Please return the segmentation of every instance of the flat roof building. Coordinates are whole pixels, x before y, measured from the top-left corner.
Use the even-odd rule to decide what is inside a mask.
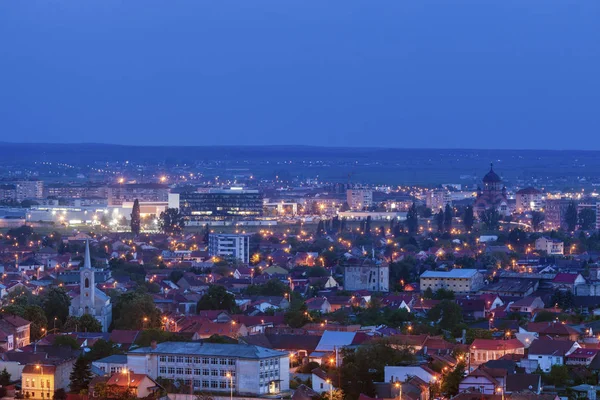
[[[434,292],[440,289],[450,290],[456,293],[468,293],[476,291],[483,286],[483,275],[475,269],[454,269],[450,271],[425,271],[420,278],[420,287],[422,291],[431,288]]]

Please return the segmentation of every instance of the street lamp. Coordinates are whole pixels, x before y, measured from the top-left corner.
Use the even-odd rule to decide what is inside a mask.
[[[496,391],[497,393],[502,395],[502,400],[504,400],[505,396],[504,398],[504,392],[503,388],[499,386],[499,387],[496,388]]]
[[[397,382],[396,381],[395,386],[399,391],[398,398],[398,400],[402,400],[402,386],[401,382]]]
[[[42,397],[43,395],[43,379],[42,377],[44,375],[43,370],[43,366],[39,364],[37,364],[36,366],[35,364],[35,369],[40,370],[40,375],[42,376],[39,378],[40,380],[40,385],[42,392]]]
[[[130,369],[126,368],[125,368],[123,369],[122,369],[121,373],[127,375],[127,390],[129,393],[130,385]]]
[[[329,400],[333,400],[333,392],[332,381],[329,379],[328,379],[325,381],[329,384],[330,390],[330,396]]]
[[[231,372],[227,372],[226,375],[227,379],[228,377],[230,381],[230,400],[234,399],[233,398],[233,376]]]

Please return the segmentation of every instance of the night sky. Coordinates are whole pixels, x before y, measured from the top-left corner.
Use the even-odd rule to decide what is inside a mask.
[[[224,145],[308,144],[332,146],[354,146],[480,148],[600,149],[600,0],[178,0],[41,0],[35,1],[9,0],[0,2],[0,141],[29,142],[88,142],[159,145],[163,144]]]

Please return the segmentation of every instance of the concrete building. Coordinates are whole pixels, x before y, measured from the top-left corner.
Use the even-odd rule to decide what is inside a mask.
[[[204,191],[175,193],[170,193],[168,202],[169,208],[179,208],[184,215],[189,220],[216,220],[249,219],[263,216],[263,202],[262,193],[257,190],[246,190],[242,188],[231,188],[229,189],[209,189]]]
[[[139,202],[164,202],[168,201],[169,189],[168,185],[156,183],[142,183],[138,184],[117,184],[109,185],[107,193],[108,200],[108,204],[119,206],[126,202],[134,202],[137,198]]]
[[[181,380],[185,386],[201,391],[230,393],[231,387],[236,395],[259,396],[284,392],[289,390],[289,353],[269,349],[254,345],[187,342],[166,342],[130,351],[127,355],[128,367],[132,373],[146,374],[153,379],[161,378]]]
[[[446,205],[452,206],[452,200],[450,191],[446,189],[438,189],[429,190],[426,195],[426,206],[431,209],[434,213],[440,209],[444,209]]]
[[[366,258],[355,262],[350,262],[344,266],[344,289],[350,291],[356,291],[363,290],[381,292],[389,292],[389,265],[385,262]]]
[[[496,360],[508,354],[525,354],[525,346],[517,339],[500,340],[492,339],[475,339],[473,343],[470,346],[469,358],[470,356],[469,364],[473,370],[475,368],[479,365],[492,360]]]
[[[16,188],[16,200],[20,202],[26,199],[43,199],[43,181],[39,180],[21,180],[13,182]]]
[[[553,239],[549,237],[539,237],[535,242],[535,249],[539,251],[544,251],[548,255],[564,255],[564,243],[557,239]]]
[[[58,363],[49,365],[41,363],[39,364],[29,364],[24,367],[22,372],[21,379],[22,392],[26,398],[35,399],[52,399],[56,390],[61,389],[68,390],[70,383],[70,375],[75,361],[74,357]]]
[[[516,192],[516,211],[520,213],[530,211],[542,211],[544,207],[544,197],[542,192],[532,187],[527,187]]]
[[[92,362],[92,365],[100,370],[105,373],[110,374],[120,373],[127,368],[127,355],[117,354],[119,355],[112,355]]]
[[[366,189],[347,189],[347,195],[346,200],[350,209],[355,210],[363,210],[361,209],[372,207],[373,203],[373,191]]]
[[[30,330],[31,322],[28,321],[18,316],[14,315],[2,314],[0,317],[0,330],[4,332],[8,336],[12,336],[14,341],[11,347],[16,350],[26,346],[30,344]]]
[[[250,249],[249,247],[251,234],[211,234],[209,236],[208,250],[209,256],[214,257],[233,258],[239,260],[244,263],[249,263],[249,256]]]
[[[456,293],[470,293],[479,290],[483,285],[483,275],[474,269],[454,269],[450,271],[425,271],[420,278],[420,288],[422,292],[430,288],[435,292],[440,289],[452,290]]]
[[[565,228],[566,224],[566,212],[571,200],[564,198],[559,199],[546,199],[545,204],[545,230],[554,230],[558,229]]]

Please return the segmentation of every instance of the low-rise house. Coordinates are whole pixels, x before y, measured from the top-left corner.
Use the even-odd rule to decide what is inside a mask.
[[[309,299],[305,301],[308,311],[314,311],[318,312],[322,314],[327,314],[331,312],[331,305],[326,297],[317,297]]]
[[[434,382],[440,378],[440,374],[434,371],[425,365],[416,365],[412,366],[384,366],[384,376],[385,382],[402,382],[411,377],[417,377],[426,383]]]
[[[542,392],[542,386],[541,375],[537,374],[528,374],[518,373],[516,374],[508,374],[506,378],[505,392],[508,394],[519,393],[532,393],[538,395]]]
[[[43,398],[48,399],[52,398],[56,390],[61,389],[68,390],[70,383],[70,376],[76,358],[69,358],[52,364],[43,363],[37,364],[29,364],[25,366],[22,372],[21,379],[22,392],[26,398]]]
[[[320,368],[316,368],[311,371],[312,390],[318,393],[321,393],[337,389],[337,379],[332,375],[334,374],[329,374]]]
[[[548,237],[544,236],[539,238],[535,241],[535,249],[539,251],[544,251],[548,255],[563,255],[564,251],[564,242],[557,239],[555,239]]]
[[[500,340],[486,339],[475,339],[470,348],[470,365],[474,367],[491,360],[496,360],[508,354],[524,354],[525,345],[517,339]]]
[[[533,315],[537,309],[544,309],[544,303],[540,297],[528,296],[514,302],[509,305],[509,311],[514,312],[528,314]]]
[[[598,349],[578,348],[570,354],[566,356],[566,365],[577,365],[590,366],[597,355],[599,351]]]
[[[586,282],[585,278],[581,274],[577,273],[557,273],[552,283],[552,285],[555,290],[568,290],[574,292],[576,286],[585,284]]]
[[[92,365],[97,368],[101,371],[107,374],[111,375],[117,373],[119,373],[127,368],[127,356],[119,354],[120,355],[112,355],[92,362]]]
[[[545,372],[549,372],[553,365],[565,365],[565,357],[572,353],[577,349],[581,347],[577,342],[566,340],[555,340],[544,338],[544,339],[535,339],[530,346],[527,357],[528,359],[537,361],[539,368]]]
[[[474,299],[465,298],[461,299],[457,299],[456,302],[460,306],[465,320],[471,320],[484,318],[486,314],[486,308],[485,301],[481,299]]]
[[[475,391],[482,394],[487,394],[487,395],[496,393],[497,388],[503,388],[506,382],[507,371],[503,369],[489,368],[482,366],[471,372],[463,379],[459,385],[459,392],[469,391]]]
[[[121,373],[119,374],[113,374],[106,383],[107,388],[110,393],[117,396],[121,394],[121,395],[129,391],[137,398],[148,398],[160,390],[159,384],[147,375],[134,373]]]
[[[28,321],[18,316],[14,315],[0,314],[0,329],[7,335],[12,335],[14,340],[13,349],[19,349],[30,344],[30,329],[31,323]]]
[[[557,322],[529,322],[524,329],[528,332],[535,333],[540,337],[546,337],[558,339],[563,339],[572,341],[576,341],[579,339],[580,333],[575,329],[570,326],[563,323]]]

